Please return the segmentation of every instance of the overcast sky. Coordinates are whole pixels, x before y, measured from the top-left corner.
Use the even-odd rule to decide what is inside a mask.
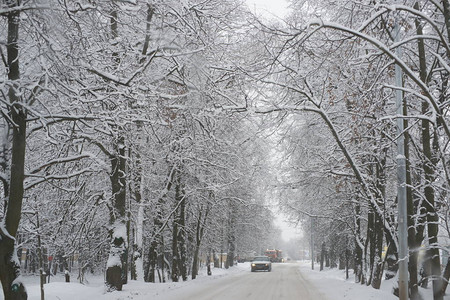
[[[256,10],[258,13],[262,13],[266,16],[275,15],[281,18],[287,13],[287,2],[284,0],[246,0],[247,3],[251,10],[252,11]]]
[[[285,216],[278,214],[278,215],[275,219],[275,225],[279,227],[282,231],[282,239],[287,242],[288,241],[292,239],[297,239],[304,235],[302,231],[301,232],[301,227],[296,228],[291,224],[290,224],[285,221],[284,222]]]

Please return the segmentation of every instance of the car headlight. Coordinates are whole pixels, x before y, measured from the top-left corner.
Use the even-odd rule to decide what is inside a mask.
[[[270,265],[267,264],[264,266],[268,267]]]
[[[251,266],[254,267],[256,266],[253,262]]]

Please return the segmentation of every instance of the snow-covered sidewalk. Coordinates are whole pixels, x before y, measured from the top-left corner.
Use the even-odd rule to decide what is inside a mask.
[[[300,261],[300,267],[301,273],[324,295],[330,300],[360,300],[364,299],[397,300],[399,299],[392,294],[392,291],[394,280],[382,281],[380,290],[376,290],[369,286],[358,284],[355,281],[353,270],[349,270],[349,279],[345,280],[345,270],[331,269],[326,268],[322,271],[319,271],[319,265],[315,264],[315,270],[311,270],[311,261]],[[428,289],[419,288],[419,292],[424,300],[433,300],[431,285]],[[443,300],[450,300],[449,292],[448,291]]]

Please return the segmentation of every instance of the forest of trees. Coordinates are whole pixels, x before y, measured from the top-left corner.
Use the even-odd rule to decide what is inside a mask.
[[[301,222],[306,236],[313,233],[316,252],[331,268],[350,264],[359,282],[379,289],[382,277],[394,279],[398,268],[397,159],[397,118],[403,118],[405,145],[410,299],[420,299],[418,287],[432,286],[435,300],[443,299],[449,277],[450,205],[447,193],[450,178],[449,145],[450,11],[449,0],[394,1],[390,0],[309,1],[291,0],[288,16],[268,20],[251,13],[242,0],[64,0],[4,0],[0,6],[0,55],[2,64],[1,93],[0,185],[3,191],[0,206],[0,279],[5,300],[28,298],[19,275],[67,271],[82,282],[86,272],[103,272],[108,290],[121,290],[128,280],[159,282],[195,279],[203,262],[219,263],[217,254],[228,253],[224,265],[231,268],[238,253],[257,252],[280,239],[269,203],[277,206],[293,220]],[[404,117],[396,113],[395,92],[402,91]],[[395,66],[403,72],[401,87],[395,84]]]

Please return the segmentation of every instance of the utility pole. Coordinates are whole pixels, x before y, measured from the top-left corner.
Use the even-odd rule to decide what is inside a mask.
[[[398,233],[399,255],[399,300],[408,300],[408,256],[407,233],[407,215],[406,182],[406,160],[404,146],[404,129],[403,106],[403,93],[400,88],[403,86],[402,81],[402,70],[397,63],[395,66],[395,79],[397,88],[396,93],[397,119],[397,133],[398,137],[397,144],[397,168],[398,190],[397,198],[398,200]],[[394,28],[395,43],[399,42],[399,37],[400,31],[397,18],[396,18]],[[397,57],[401,58],[401,48],[398,46],[395,51]]]

